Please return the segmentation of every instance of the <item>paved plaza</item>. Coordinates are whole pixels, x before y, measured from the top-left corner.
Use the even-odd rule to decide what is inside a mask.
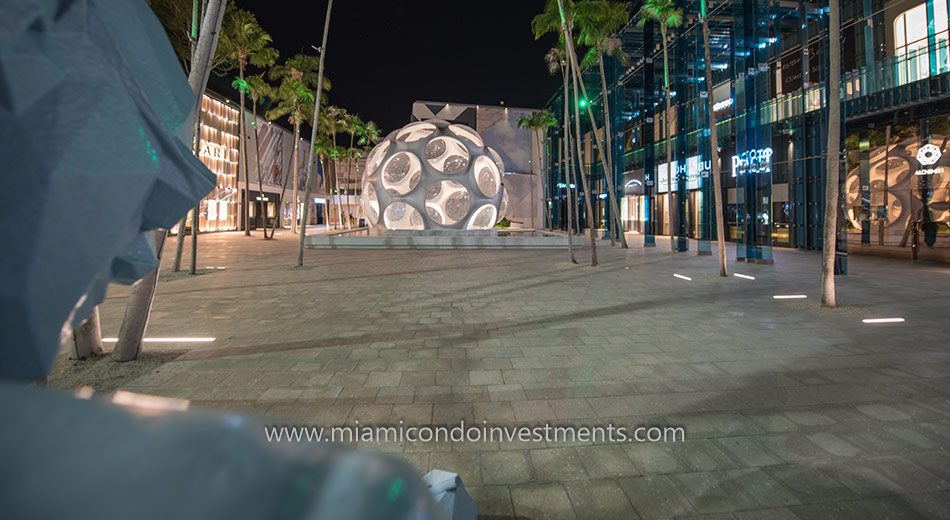
[[[839,279],[840,309],[819,309],[819,253],[776,249],[774,265],[730,264],[730,270],[756,278],[717,278],[716,258],[670,253],[667,240],[646,251],[632,235],[630,251],[599,245],[600,267],[587,266],[588,250],[577,252],[582,265],[571,265],[563,251],[378,251],[308,250],[305,269],[294,270],[296,236],[284,231],[274,242],[230,232],[200,236],[199,276],[162,275],[147,336],[210,336],[212,343],[183,346],[188,352],[125,385],[126,390],[189,399],[194,406],[245,412],[292,425],[395,424],[428,425],[486,421],[492,425],[669,425],[685,427],[685,443],[583,443],[485,442],[379,443],[364,447],[397,454],[423,472],[437,468],[459,472],[484,518],[653,518],[684,517],[762,519],[950,517],[950,329],[947,315],[950,274],[948,266],[851,255],[849,276]],[[104,336],[116,336],[129,289],[115,286],[101,307]],[[864,324],[862,318],[905,317],[904,324]],[[145,344],[148,350],[183,348],[179,345]],[[808,299],[776,300],[782,294],[805,294]]]

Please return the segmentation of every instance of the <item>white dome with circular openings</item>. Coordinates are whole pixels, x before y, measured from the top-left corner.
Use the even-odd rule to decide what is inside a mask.
[[[434,119],[410,124],[390,134],[368,154],[362,181],[361,206],[370,226],[393,230],[491,229],[505,214],[507,201],[503,178],[504,165],[498,153],[484,145],[482,137],[469,127]]]

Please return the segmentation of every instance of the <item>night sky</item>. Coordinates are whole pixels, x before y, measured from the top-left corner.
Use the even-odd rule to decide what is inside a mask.
[[[412,101],[423,100],[496,105],[503,101],[507,106],[540,108],[560,82],[548,75],[543,56],[555,42],[553,35],[535,42],[529,22],[543,8],[544,0],[496,0],[469,2],[457,0],[429,0],[379,1],[335,0],[332,16],[327,58],[327,74],[334,86],[329,96],[330,103],[378,123],[385,133],[409,123]],[[309,45],[320,45],[327,0],[313,2],[319,9],[304,10],[305,3],[270,0],[237,0],[237,5],[255,13],[261,26],[271,34],[282,60],[302,51],[314,54]]]

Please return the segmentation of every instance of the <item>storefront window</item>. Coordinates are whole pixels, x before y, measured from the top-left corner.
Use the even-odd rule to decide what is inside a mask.
[[[899,85],[930,77],[930,52],[929,47],[927,6],[926,2],[905,11],[897,16],[894,21],[894,49],[897,62]],[[936,48],[931,51],[936,53],[937,71],[941,73],[948,70],[948,23],[947,0],[933,0],[934,19],[932,19]]]

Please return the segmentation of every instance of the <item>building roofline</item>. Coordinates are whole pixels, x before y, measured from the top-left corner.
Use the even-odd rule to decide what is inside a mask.
[[[515,110],[532,111],[539,111],[543,108],[537,108],[519,107],[503,105],[480,104],[464,103],[445,101],[423,100],[415,100],[413,104],[419,103],[430,104],[441,104],[454,105],[466,107],[473,107],[478,108],[482,107],[491,108],[502,108]]]

